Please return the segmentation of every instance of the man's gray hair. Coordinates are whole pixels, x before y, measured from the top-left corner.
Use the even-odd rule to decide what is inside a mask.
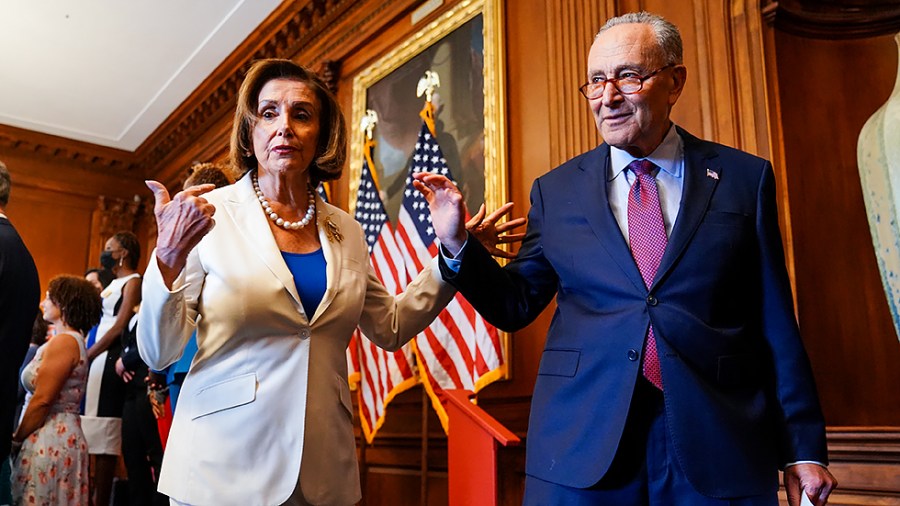
[[[610,18],[597,33],[597,37],[605,31],[615,26],[626,24],[646,24],[652,28],[656,36],[658,44],[664,56],[666,65],[679,65],[683,63],[683,44],[679,30],[675,25],[658,15],[643,11],[630,13],[616,17]]]
[[[0,207],[4,207],[7,205],[10,193],[11,182],[9,172],[5,164],[0,160]]]

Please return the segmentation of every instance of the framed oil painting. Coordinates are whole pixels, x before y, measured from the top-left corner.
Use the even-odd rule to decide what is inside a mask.
[[[429,71],[437,73],[440,83],[433,94],[435,136],[451,174],[465,197],[468,208],[474,214],[483,202],[490,212],[508,200],[505,128],[505,88],[501,12],[502,0],[466,0],[442,15],[360,72],[353,80],[353,109],[351,118],[350,207],[353,214],[365,153],[365,134],[362,120],[371,109],[378,117],[372,136],[374,143],[369,164],[390,221],[396,231],[407,178],[423,121],[419,115],[426,103],[426,96],[417,96],[418,81]],[[474,391],[494,380],[510,377],[510,339],[507,333],[499,332],[502,366],[475,381]],[[433,404],[441,415],[440,403],[433,398]]]
[[[419,114],[426,99],[416,95],[418,81],[428,69],[438,74],[441,83],[434,94],[437,139],[454,179],[465,196],[467,205],[473,214],[483,202],[492,211],[508,199],[505,142],[504,69],[499,0],[473,0],[459,4],[362,71],[353,81],[353,111],[351,121],[350,205],[353,209],[363,158],[363,130],[360,123],[367,110],[375,110],[378,120],[374,133],[374,174],[390,220],[396,222],[411,158],[422,122]]]

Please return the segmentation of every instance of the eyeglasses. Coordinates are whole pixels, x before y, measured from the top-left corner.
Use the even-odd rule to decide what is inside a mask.
[[[668,64],[653,71],[643,76],[638,75],[633,72],[626,72],[623,76],[616,78],[603,78],[598,76],[593,78],[595,80],[582,85],[579,90],[585,98],[590,100],[598,98],[602,96],[608,83],[612,83],[615,88],[621,93],[626,95],[640,92],[645,81],[666,69],[675,66],[675,64]]]

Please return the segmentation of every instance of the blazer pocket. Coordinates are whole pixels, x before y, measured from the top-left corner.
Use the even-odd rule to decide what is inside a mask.
[[[351,394],[349,389],[349,385],[347,379],[337,375],[339,394],[340,400],[347,413],[352,420],[353,415]]]
[[[703,222],[706,223],[719,225],[740,226],[748,224],[750,222],[751,216],[739,212],[723,211],[715,211],[711,210],[706,213]]]
[[[538,374],[549,376],[574,377],[577,371],[580,359],[581,350],[573,349],[545,349],[542,355]]]
[[[254,401],[257,387],[257,378],[256,373],[247,373],[203,388],[197,392],[192,400],[193,408],[192,419],[196,419],[210,414],[243,405]]]

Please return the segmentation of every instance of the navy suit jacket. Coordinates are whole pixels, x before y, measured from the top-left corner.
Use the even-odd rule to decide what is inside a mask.
[[[40,287],[37,271],[32,258],[17,232],[6,218],[0,218],[0,428],[3,432],[0,438],[0,458],[6,458],[9,453],[13,428],[19,378],[18,373],[29,344],[34,320],[39,311]]]
[[[509,332],[531,323],[556,295],[557,308],[549,328],[536,383],[528,431],[526,472],[542,480],[578,488],[591,487],[605,475],[617,450],[641,367],[642,344],[651,321],[654,326],[663,380],[667,423],[677,459],[697,491],[717,498],[772,493],[777,486],[777,467],[799,460],[827,461],[824,424],[809,363],[798,332],[779,230],[772,167],[767,161],[731,148],[697,139],[681,129],[685,156],[684,188],[680,209],[653,285],[647,289],[607,201],[608,144],[574,158],[534,182],[527,233],[516,259],[502,269],[477,241],[469,241],[456,274],[442,262],[442,272],[489,322]]]

